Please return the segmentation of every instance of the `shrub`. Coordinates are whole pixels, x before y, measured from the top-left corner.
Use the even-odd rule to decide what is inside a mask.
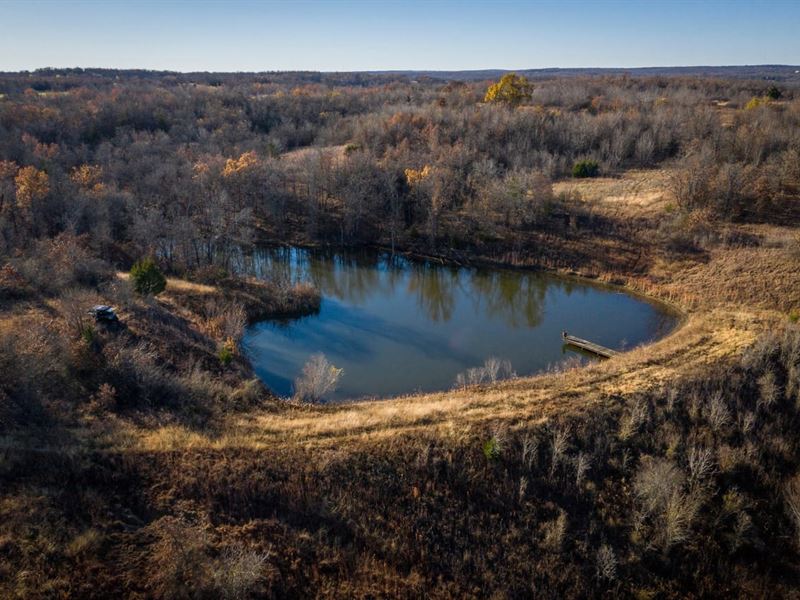
[[[642,426],[648,422],[650,416],[648,404],[644,401],[640,400],[632,404],[627,412],[620,421],[619,438],[624,441],[629,439],[634,435],[639,432]]]
[[[268,556],[239,546],[225,550],[217,563],[212,570],[213,586],[222,599],[242,599],[251,597],[263,576]]]
[[[81,337],[84,342],[88,345],[92,345],[95,341],[96,333],[95,329],[90,325],[86,325],[81,332]]]
[[[88,311],[96,303],[96,299],[94,295],[79,288],[73,288],[62,293],[59,304],[64,319],[75,338],[82,338],[88,342],[91,342],[92,330],[91,318]]]
[[[17,270],[10,263],[0,267],[0,299],[6,298],[15,299],[23,298],[31,293],[27,283]]]
[[[104,540],[104,534],[93,528],[91,528],[77,535],[70,541],[65,550],[65,554],[71,558],[75,558],[85,556],[89,556],[97,551],[102,545]]]
[[[768,370],[756,380],[759,390],[759,399],[757,403],[758,407],[770,408],[776,404],[780,398],[781,394],[776,378],[775,374],[772,370]]]
[[[784,486],[784,498],[786,510],[791,519],[796,531],[797,540],[800,545],[800,473],[791,478]]]
[[[575,465],[575,482],[578,487],[585,481],[587,473],[590,472],[592,460],[590,456],[583,452],[579,452],[574,461]]]
[[[766,90],[765,96],[773,100],[779,100],[782,96],[782,92],[776,86],[772,85]]]
[[[216,302],[209,302],[206,307],[206,317],[204,326],[209,335],[218,339],[231,339],[237,342],[241,340],[247,324],[247,316],[245,308],[239,304]]]
[[[498,438],[494,436],[483,444],[483,453],[487,460],[495,460],[499,459],[500,455],[500,444]]]
[[[599,173],[599,165],[596,161],[589,160],[578,161],[573,167],[572,172],[573,177],[578,178],[583,178],[596,177]]]
[[[312,356],[303,368],[302,373],[294,382],[295,392],[295,398],[302,402],[320,402],[326,394],[335,389],[342,373],[342,369],[336,367],[330,363],[324,355],[320,353]]]
[[[605,544],[600,547],[597,553],[597,576],[601,579],[605,579],[610,581],[616,579],[617,573],[617,567],[618,563],[615,555],[611,547]]]
[[[557,518],[544,524],[543,529],[543,537],[542,544],[544,548],[554,552],[559,552],[563,549],[564,540],[568,524],[567,514],[563,509],[559,509],[559,514]]]
[[[753,97],[745,106],[745,110],[751,110],[768,104],[770,99],[770,98],[766,97]]]
[[[685,477],[678,467],[668,460],[659,458],[645,457],[634,481],[634,490],[637,497],[641,502],[643,510],[648,514],[663,511],[668,507],[671,499],[680,493]]]
[[[714,459],[713,452],[710,448],[692,447],[687,454],[687,463],[691,481],[693,485],[698,485],[706,481],[716,470],[716,465]]]
[[[133,265],[130,273],[134,288],[136,292],[142,295],[157,295],[164,291],[166,287],[166,280],[163,274],[155,263],[152,258],[144,258]]]
[[[144,341],[132,346],[127,344],[124,339],[119,338],[105,344],[101,350],[107,366],[105,378],[113,382],[117,393],[117,402],[120,406],[138,407],[176,402],[183,398],[185,390],[178,379],[162,367],[156,351]]]
[[[463,372],[457,374],[454,384],[454,388],[462,388],[487,382],[494,383],[502,380],[516,377],[516,374],[512,368],[510,361],[501,359],[494,357],[490,357],[485,361],[483,366],[470,368]]]
[[[116,389],[110,383],[102,383],[98,388],[96,392],[91,395],[89,404],[93,412],[100,414],[116,407],[117,397]]]
[[[454,387],[461,388],[465,388],[469,386],[476,385],[484,382],[486,378],[486,370],[482,367],[473,367],[475,368],[470,368],[463,372],[458,374],[455,379]]]
[[[232,338],[228,338],[220,347],[217,355],[220,362],[226,368],[232,361],[234,357],[236,345]]]
[[[648,547],[660,547],[665,553],[672,547],[686,541],[691,535],[693,523],[700,509],[703,497],[700,490],[692,490],[687,493],[683,492],[686,476],[675,464],[664,458],[644,457],[634,480],[634,491],[639,504],[639,512],[635,519],[637,529],[641,529],[641,525],[648,520],[651,524]]]
[[[485,360],[484,367],[483,366],[486,376],[490,382],[494,383],[500,380],[510,378],[515,375],[512,369],[510,361],[500,359],[495,357],[491,357]]]
[[[209,539],[207,534],[202,528],[181,519],[170,516],[165,516],[151,524],[148,529],[155,538],[146,568],[150,591],[153,596],[163,598],[188,598],[201,596],[202,592],[210,587],[209,567],[212,562],[208,555]]]

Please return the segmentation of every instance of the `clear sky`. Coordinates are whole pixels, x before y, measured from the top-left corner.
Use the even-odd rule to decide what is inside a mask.
[[[185,71],[346,70],[387,70],[394,69],[449,70],[496,68],[675,66],[679,65],[800,64],[800,0],[746,1],[617,0],[573,1],[346,1],[326,0],[285,2],[279,1],[35,1],[0,0],[0,70],[19,70],[46,67],[105,67],[164,69]]]

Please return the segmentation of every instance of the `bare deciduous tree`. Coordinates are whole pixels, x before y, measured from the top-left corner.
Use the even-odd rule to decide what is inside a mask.
[[[312,356],[302,369],[302,374],[294,381],[295,398],[302,402],[318,402],[324,399],[325,395],[335,389],[343,371],[331,364],[325,356],[320,353]]]
[[[605,579],[610,581],[616,579],[618,562],[615,554],[609,545],[603,544],[599,549],[597,553],[596,560],[597,576],[601,579]]]

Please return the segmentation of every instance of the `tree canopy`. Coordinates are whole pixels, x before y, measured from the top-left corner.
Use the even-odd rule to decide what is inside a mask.
[[[530,100],[533,90],[533,86],[526,77],[517,75],[514,73],[508,73],[502,77],[499,81],[488,88],[484,100],[486,102],[503,103],[512,106],[516,106],[525,101]]]

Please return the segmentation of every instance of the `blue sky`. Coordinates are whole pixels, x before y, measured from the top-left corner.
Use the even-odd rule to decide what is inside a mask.
[[[342,70],[528,68],[553,67],[612,67],[800,63],[800,0],[748,1],[538,1],[455,2],[450,0],[408,1],[194,1],[35,1],[0,0],[0,70],[80,66],[165,69],[185,71]]]

